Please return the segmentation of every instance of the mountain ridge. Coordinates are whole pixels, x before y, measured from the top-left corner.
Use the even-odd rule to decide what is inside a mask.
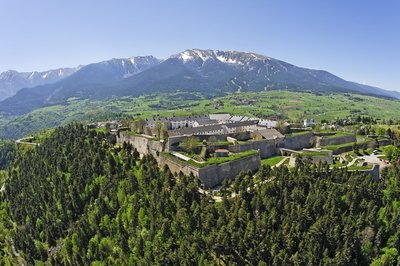
[[[71,97],[80,97],[82,93],[89,94],[95,93],[97,88],[102,87],[135,74],[150,66],[159,62],[159,59],[152,56],[136,56],[138,57],[120,58],[116,58],[86,65],[81,67],[78,71],[63,79],[51,84],[46,84],[31,88],[24,88],[20,90],[12,97],[3,100],[0,104],[0,112],[11,114],[19,115],[27,113],[37,108],[59,103],[66,100]],[[61,90],[63,94],[68,96],[63,98],[58,96]]]
[[[50,70],[42,71],[20,72],[13,70],[8,70],[0,73],[0,101],[8,97],[15,95],[20,89],[28,87],[33,87],[45,84],[52,83],[56,82],[74,73],[79,70],[81,66],[76,67],[68,68],[59,68]]]
[[[272,89],[288,89],[302,91],[327,92],[352,92],[376,96],[400,99],[400,92],[388,91],[382,89],[345,80],[327,71],[303,68],[274,58],[250,52],[192,49],[188,49],[163,60],[158,59],[152,56],[141,56],[126,58],[112,59],[84,66],[69,76],[54,83],[31,88],[22,89],[14,96],[5,100],[0,103],[0,112],[14,114],[23,114],[40,107],[62,103],[73,97],[95,99],[126,96],[134,96],[154,92],[173,92],[179,90],[201,92],[210,95],[220,95],[224,93],[252,91],[260,91]]]

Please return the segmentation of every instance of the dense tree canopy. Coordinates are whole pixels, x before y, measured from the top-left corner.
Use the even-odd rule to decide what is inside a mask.
[[[5,170],[10,164],[14,159],[16,154],[16,147],[14,143],[10,141],[0,141],[0,170]]]
[[[89,130],[80,125],[70,125],[56,130],[53,135],[33,150],[18,151],[13,163],[8,171],[5,189],[1,194],[0,223],[0,264],[24,262],[29,265],[40,262],[55,265],[157,265],[257,264],[262,265],[349,265],[364,264],[389,265],[397,263],[400,244],[399,213],[400,195],[399,169],[397,165],[383,171],[383,181],[375,182],[369,177],[359,173],[349,174],[343,169],[329,171],[328,165],[299,165],[290,170],[284,166],[276,169],[263,168],[254,176],[244,173],[221,189],[222,201],[207,195],[200,194],[198,180],[192,176],[173,176],[168,168],[160,169],[152,156],[144,156],[141,160],[135,149],[128,143],[114,147],[112,138],[108,134]]]

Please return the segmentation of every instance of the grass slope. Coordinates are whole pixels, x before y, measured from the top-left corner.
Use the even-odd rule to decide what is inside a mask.
[[[283,91],[266,91],[262,92],[236,93],[209,99],[199,93],[178,92],[166,94],[151,94],[138,97],[124,97],[101,101],[95,101],[72,99],[65,105],[59,105],[42,108],[17,118],[13,117],[0,117],[0,138],[17,138],[46,128],[53,127],[75,121],[90,121],[117,118],[128,116],[134,116],[151,117],[156,115],[165,116],[211,113],[226,113],[275,119],[279,118],[288,119],[293,122],[297,122],[307,118],[312,118],[318,121],[324,119],[328,120],[356,115],[370,116],[383,119],[398,119],[400,107],[400,101],[355,94],[319,94],[303,92]]]

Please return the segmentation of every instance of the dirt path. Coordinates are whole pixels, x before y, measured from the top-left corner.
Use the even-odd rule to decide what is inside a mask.
[[[288,159],[290,159],[290,157],[284,157],[281,161],[276,164],[277,165],[272,166],[272,168],[276,167],[280,167],[283,163],[284,165],[284,162]]]
[[[17,144],[22,144],[29,145],[38,146],[39,144],[40,143],[30,142],[25,141],[27,140],[31,140],[35,138],[31,137],[29,138],[25,138],[19,139],[14,142]]]

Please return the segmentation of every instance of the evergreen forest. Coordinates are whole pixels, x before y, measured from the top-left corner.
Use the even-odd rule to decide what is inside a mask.
[[[220,193],[222,200],[217,200],[209,194],[202,194],[199,188],[200,182],[193,176],[173,175],[167,167],[160,169],[152,156],[142,156],[128,143],[115,146],[115,138],[108,133],[88,129],[80,124],[71,124],[57,129],[38,146],[18,147],[12,143],[1,143],[0,151],[0,265],[289,265],[395,265],[399,263],[400,235],[400,166],[395,163],[384,170],[380,181],[375,181],[361,173],[349,173],[344,169],[330,170],[327,164],[312,165],[300,162],[293,168],[264,166],[255,174],[243,173],[234,180],[225,183]]]

